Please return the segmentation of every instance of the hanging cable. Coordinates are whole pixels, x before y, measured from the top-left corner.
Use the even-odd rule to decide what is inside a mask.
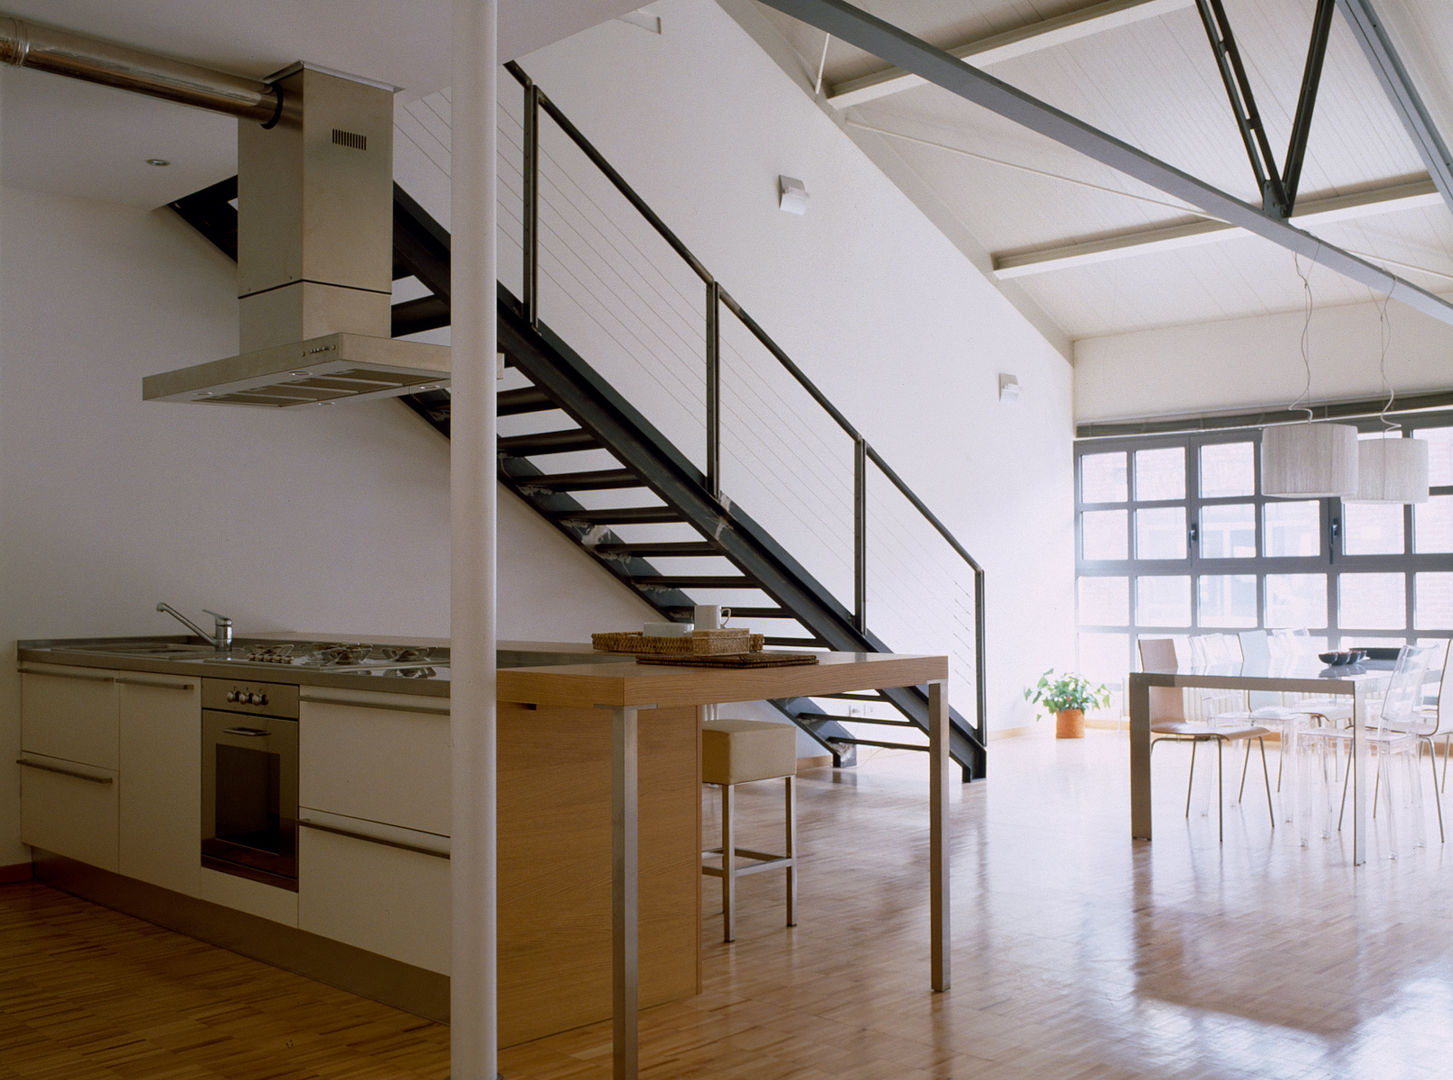
[[[1379,415],[1384,431],[1384,436],[1390,431],[1401,430],[1401,424],[1388,419],[1388,414],[1392,409],[1395,399],[1395,391],[1386,375],[1386,357],[1391,338],[1391,324],[1387,317],[1387,309],[1394,288],[1391,284],[1379,307],[1379,328],[1380,350],[1379,370],[1382,387],[1388,393],[1387,401]]]
[[[1311,377],[1309,336],[1311,319],[1313,308],[1313,297],[1308,274],[1302,272],[1298,253],[1293,252],[1295,270],[1303,285],[1304,293],[1304,323],[1300,339],[1300,351],[1305,371],[1305,382],[1303,392],[1287,407],[1288,411],[1306,411],[1308,423],[1314,419],[1314,412],[1309,406]]]

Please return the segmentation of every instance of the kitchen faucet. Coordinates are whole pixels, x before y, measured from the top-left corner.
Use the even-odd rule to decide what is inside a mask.
[[[156,608],[157,612],[165,612],[176,618],[198,636],[209,642],[219,652],[225,652],[231,647],[233,635],[233,623],[230,618],[209,609],[203,609],[205,613],[213,615],[215,622],[214,634],[208,634],[182,614],[165,602],[159,602]]]

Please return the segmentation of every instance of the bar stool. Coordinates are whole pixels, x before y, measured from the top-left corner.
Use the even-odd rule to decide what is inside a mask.
[[[703,863],[702,874],[721,878],[725,943],[734,941],[735,881],[740,876],[776,868],[786,868],[787,926],[796,926],[796,829],[794,796],[796,757],[796,731],[791,725],[734,718],[707,719],[702,726],[702,782],[721,787],[722,846],[702,852],[704,857],[720,856],[720,867]],[[767,853],[736,847],[734,836],[734,790],[736,785],[781,777],[785,784],[785,854]],[[753,860],[743,866],[738,859]]]

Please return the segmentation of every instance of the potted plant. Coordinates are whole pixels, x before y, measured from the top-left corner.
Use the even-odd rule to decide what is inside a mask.
[[[1108,706],[1110,698],[1109,690],[1103,683],[1096,685],[1079,675],[1072,673],[1056,674],[1052,668],[1043,673],[1035,685],[1025,689],[1024,696],[1027,701],[1042,706],[1045,711],[1056,715],[1056,738],[1082,738],[1084,733],[1084,712],[1086,708]]]

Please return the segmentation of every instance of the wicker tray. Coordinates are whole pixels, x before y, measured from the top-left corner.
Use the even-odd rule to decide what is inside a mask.
[[[764,635],[751,633],[747,628],[695,629],[690,634],[675,636],[648,636],[641,632],[613,632],[592,634],[592,647],[598,651],[633,653],[637,655],[672,656],[696,656],[722,654],[736,654],[760,651],[764,643]]]

